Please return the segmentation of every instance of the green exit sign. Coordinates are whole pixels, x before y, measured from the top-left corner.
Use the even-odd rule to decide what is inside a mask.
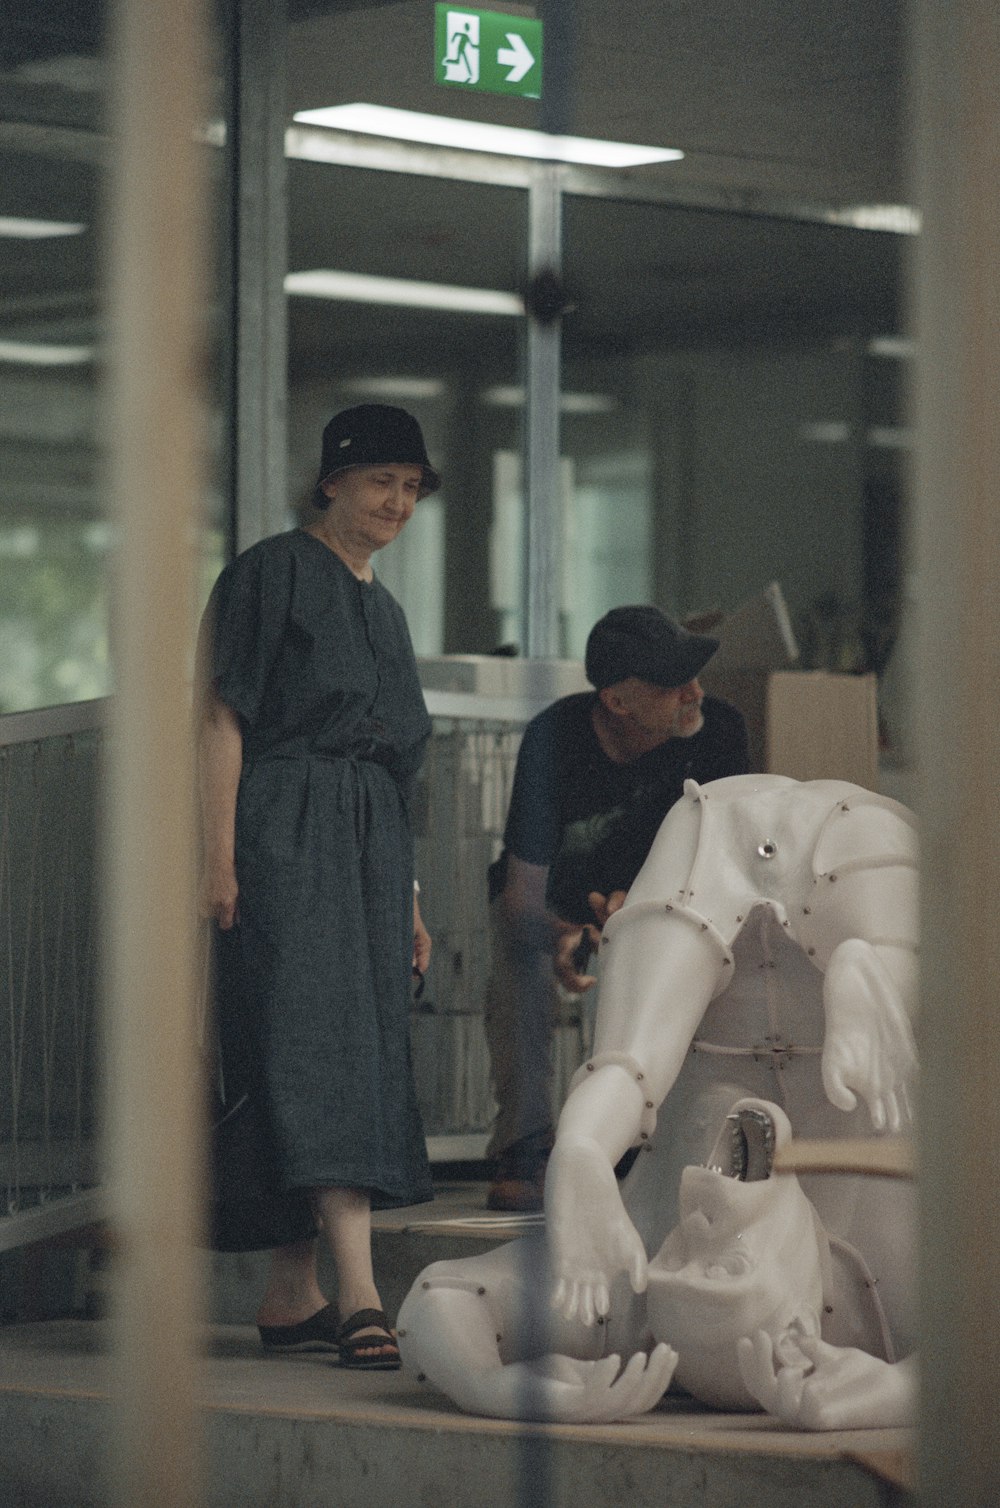
[[[459,9],[439,2],[435,8],[435,81],[443,85],[500,94],[540,98],[542,83],[542,22],[522,15],[509,15],[494,11]]]

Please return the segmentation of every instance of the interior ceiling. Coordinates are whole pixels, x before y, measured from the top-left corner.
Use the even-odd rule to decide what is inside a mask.
[[[833,205],[905,202],[905,168],[901,141],[905,0],[744,0],[576,0],[566,128],[576,134],[684,149],[685,161],[631,170],[634,202],[569,197],[564,232],[566,280],[575,309],[565,322],[567,349],[583,355],[746,340],[813,340],[891,331],[898,322],[900,258],[906,239],[759,214],[779,200]],[[489,287],[520,287],[524,281],[525,196],[513,189],[291,162],[289,265],[294,268],[325,266]],[[538,125],[538,102],[440,88],[433,83],[432,0],[289,0],[288,111],[357,100],[525,126]],[[100,4],[79,0],[11,0],[8,28],[0,42],[0,120],[101,127]],[[20,338],[44,326],[49,338],[80,338],[97,305],[92,237],[45,243],[1,242],[0,338]],[[20,155],[0,137],[0,212],[93,219],[100,186],[96,168],[34,151]],[[363,308],[291,300],[292,345],[305,361],[328,359],[330,348],[370,348],[379,331],[416,362],[428,356],[427,316],[400,311],[379,323]],[[434,317],[433,350],[509,355],[513,321]],[[724,211],[671,208],[642,202],[646,184],[711,192]]]
[[[904,39],[900,0],[833,0],[823,7],[796,0],[577,0],[565,129],[579,135],[682,148],[685,160],[631,170],[635,202],[566,198],[564,226],[565,275],[574,309],[564,323],[565,350],[582,356],[667,348],[672,345],[830,339],[890,331],[897,326],[902,238],[745,213],[781,201],[836,205],[903,201],[900,131]],[[330,267],[501,288],[524,284],[525,196],[487,186],[379,176],[292,163],[292,267]],[[336,6],[290,26],[288,112],[357,101],[529,127],[539,125],[539,102],[444,88],[433,83],[433,7],[428,0],[406,0],[346,11]],[[361,311],[292,300],[293,346],[303,361],[321,363],[333,340],[363,350],[372,326]],[[641,202],[656,187],[710,191],[733,212],[686,210]],[[400,312],[382,325],[399,355],[426,342],[426,318]],[[508,322],[478,321],[477,348],[511,364]],[[435,322],[438,348],[467,344],[469,322],[451,315]]]
[[[903,192],[900,133],[904,45],[902,0],[829,0],[823,4],[788,0],[566,0],[549,6],[573,17],[568,130],[580,135],[684,149],[685,163],[644,167],[640,174],[832,201],[899,202]],[[291,25],[289,110],[358,100],[526,126],[538,124],[538,103],[437,86],[433,81],[433,6],[429,0],[404,0],[372,6],[330,6],[326,13]],[[511,6],[509,11],[527,10],[545,18],[545,6]]]

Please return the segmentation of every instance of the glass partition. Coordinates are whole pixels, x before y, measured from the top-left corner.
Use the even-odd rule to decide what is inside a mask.
[[[109,152],[102,5],[60,7],[57,21],[26,6],[15,7],[0,52],[0,642],[0,714],[103,696],[113,688],[108,641],[108,587],[114,535],[107,511],[103,456],[101,392],[106,345],[104,257],[113,231],[104,222]],[[217,474],[225,448],[221,421],[224,331],[213,325],[208,356],[213,388],[206,423],[211,465]],[[216,474],[209,490],[205,577],[213,577],[225,555],[222,500],[226,479]],[[213,170],[222,182],[223,152],[212,146]],[[205,288],[206,310],[216,291],[218,272]],[[225,194],[212,195],[224,223]]]
[[[322,427],[337,409],[370,400],[400,405],[414,413],[423,427],[429,453],[444,477],[442,491],[422,501],[402,537],[377,557],[376,570],[404,606],[418,654],[491,650],[504,634],[503,605],[488,595],[494,457],[519,450],[521,411],[503,400],[520,385],[521,325],[516,291],[523,285],[527,198],[522,190],[293,160],[289,165],[289,429],[291,502],[310,496],[316,480]],[[506,295],[508,310],[495,313],[466,308],[483,292]],[[452,309],[420,305],[430,295],[426,287],[461,306]],[[306,283],[302,273],[327,274]]]
[[[568,304],[562,327],[560,653],[579,658],[592,622],[617,602],[649,599],[678,614],[732,609],[777,579],[790,606],[806,664],[838,669],[882,668],[894,635],[901,585],[899,544],[905,455],[899,304],[905,237],[833,225],[621,199],[612,192],[563,197],[564,274]],[[314,483],[321,425],[338,406],[372,397],[403,404],[418,415],[446,481],[440,495],[425,501],[405,536],[378,559],[379,573],[405,606],[419,654],[523,649],[522,466],[525,318],[414,308],[423,283],[517,293],[525,282],[526,191],[428,176],[426,159],[419,175],[303,161],[290,162],[290,444],[293,499]],[[300,291],[299,274],[322,271],[375,279],[365,294],[329,283],[326,296]]]
[[[107,628],[104,584],[109,534],[101,498],[98,387],[101,340],[99,245],[101,240],[103,87],[97,27],[81,20],[79,34],[56,51],[56,40],[43,32],[20,32],[0,71],[0,413],[0,638],[0,713],[99,696],[108,688]]]
[[[564,321],[565,385],[616,406],[616,421],[564,426],[564,449],[575,468],[589,467],[591,513],[578,485],[572,546],[577,617],[586,618],[585,573],[610,583],[616,556],[607,549],[611,537],[631,565],[614,584],[629,598],[648,597],[672,612],[730,611],[777,579],[788,603],[806,664],[835,669],[880,668],[898,608],[900,499],[906,447],[898,341],[902,274],[902,237],[830,225],[567,195],[563,214],[567,292],[579,311]],[[569,638],[577,647],[586,627],[570,618]],[[631,487],[631,501],[615,494],[614,484]]]

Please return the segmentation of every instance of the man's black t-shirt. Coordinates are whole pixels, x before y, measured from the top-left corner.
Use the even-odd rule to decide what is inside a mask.
[[[673,738],[630,763],[611,762],[600,746],[590,718],[596,694],[585,692],[560,699],[528,723],[520,747],[504,837],[505,855],[491,871],[491,894],[497,894],[504,882],[506,851],[525,862],[549,867],[547,901],[552,910],[567,920],[580,923],[594,919],[586,896],[594,889],[602,894],[631,887],[666,813],[682,794],[686,778],[702,783],[748,771],[747,733],[741,714],[728,703],[706,695],[702,705],[704,727],[690,738]]]

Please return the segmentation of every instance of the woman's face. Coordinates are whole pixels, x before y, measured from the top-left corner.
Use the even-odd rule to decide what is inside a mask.
[[[330,500],[330,520],[339,534],[355,548],[370,553],[383,548],[395,539],[413,513],[423,479],[422,468],[416,464],[387,463],[354,467],[334,475],[322,482],[322,490]]]

